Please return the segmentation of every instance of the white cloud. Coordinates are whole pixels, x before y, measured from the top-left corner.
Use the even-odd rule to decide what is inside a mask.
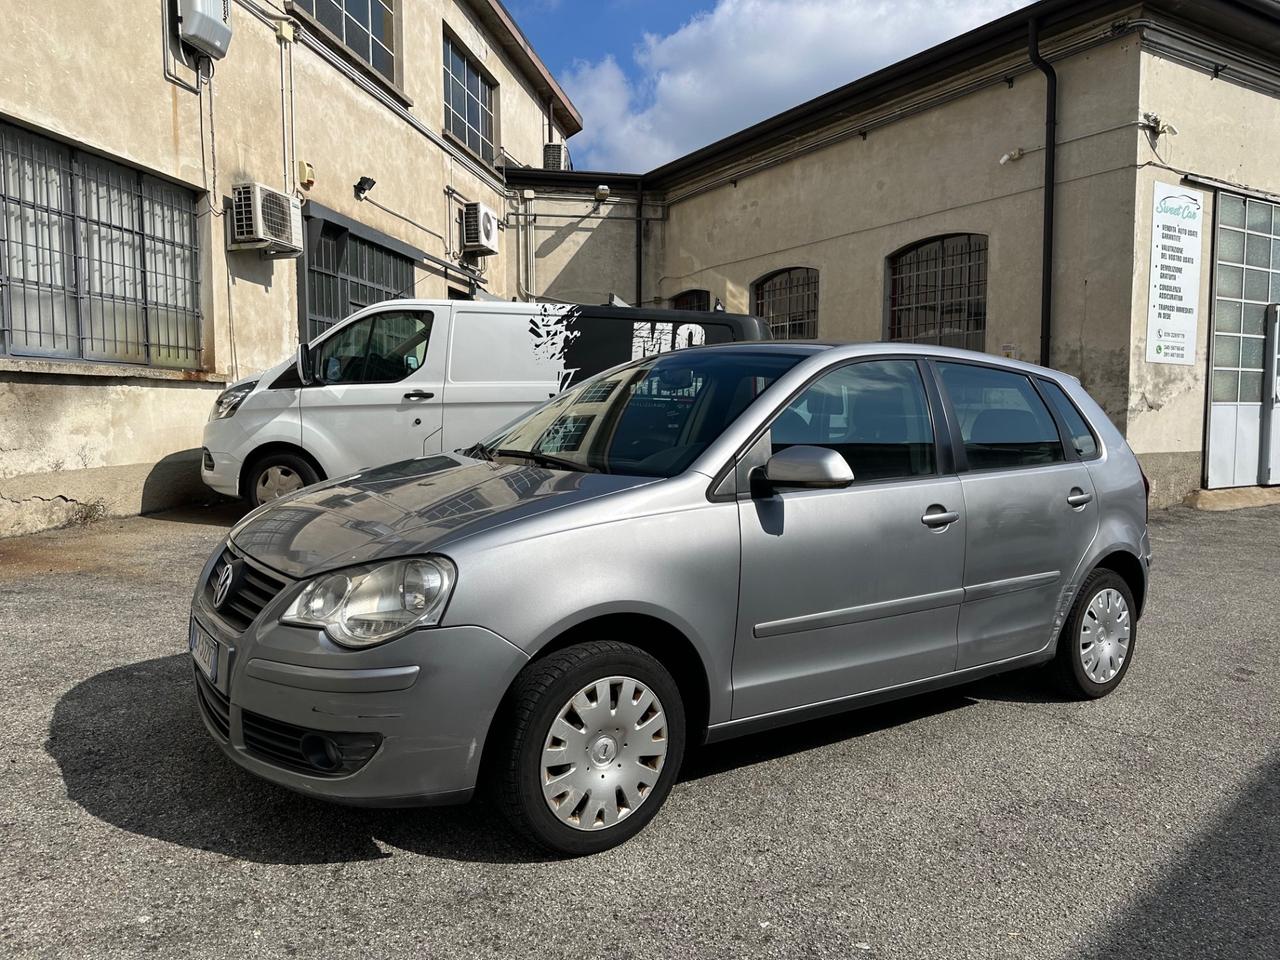
[[[699,14],[669,36],[647,35],[633,54],[639,78],[634,82],[611,56],[595,61],[580,61],[564,76],[564,87],[584,115],[585,130],[570,142],[576,168],[640,173],[1024,5],[1025,0],[719,0],[711,11]]]

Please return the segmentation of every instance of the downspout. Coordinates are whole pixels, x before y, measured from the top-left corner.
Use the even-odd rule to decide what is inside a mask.
[[[635,293],[634,306],[639,307],[643,305],[642,300],[643,284],[642,275],[644,258],[643,257],[644,236],[643,227],[643,183],[641,179],[637,184],[636,236],[635,241]]]
[[[1054,69],[1040,54],[1038,19],[1032,18],[1029,22],[1029,53],[1031,63],[1043,73],[1046,79],[1045,131],[1042,244],[1041,322],[1040,365],[1048,367],[1051,359],[1054,229],[1057,139],[1056,135],[1057,93],[1057,75]]]

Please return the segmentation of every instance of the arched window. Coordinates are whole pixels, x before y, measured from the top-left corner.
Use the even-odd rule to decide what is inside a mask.
[[[988,241],[985,235],[957,234],[931,238],[912,245],[888,257],[888,296],[885,340],[940,345],[982,351],[985,347]]]
[[[671,305],[673,309],[695,311],[710,311],[710,294],[708,290],[691,289],[678,294],[672,298]]]
[[[818,270],[810,268],[796,267],[778,271],[761,278],[753,285],[755,314],[769,323],[774,339],[807,339],[816,337],[818,328]]]

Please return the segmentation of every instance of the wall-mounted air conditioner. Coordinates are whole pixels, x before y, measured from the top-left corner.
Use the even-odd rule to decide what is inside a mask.
[[[180,40],[213,59],[221,59],[226,55],[232,35],[231,18],[231,0],[177,0],[178,32]]]
[[[232,187],[232,214],[230,250],[257,249],[271,256],[298,256],[303,250],[303,231],[300,201],[295,197],[257,183],[237,183]]]
[[[475,202],[467,202],[463,209],[463,252],[483,255],[496,255],[499,251],[499,219],[495,211],[483,203]]]
[[[568,159],[567,146],[563,143],[548,143],[544,145],[543,162],[543,168],[549,170],[567,170]]]

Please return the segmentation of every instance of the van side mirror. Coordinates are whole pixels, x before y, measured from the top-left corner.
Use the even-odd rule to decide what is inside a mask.
[[[770,458],[763,470],[763,480],[772,488],[830,489],[847,487],[854,482],[854,475],[846,460],[836,451],[821,447],[805,445],[797,445],[786,448]]]
[[[315,382],[312,366],[312,358],[309,346],[306,342],[301,342],[298,347],[295,359],[295,365],[299,380],[303,386],[309,386]]]

